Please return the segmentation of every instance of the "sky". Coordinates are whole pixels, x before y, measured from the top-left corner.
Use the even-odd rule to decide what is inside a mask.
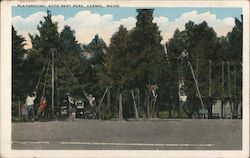
[[[22,35],[26,40],[26,49],[31,48],[31,42],[28,33],[37,34],[37,26],[39,22],[44,20],[43,18],[46,14],[46,10],[49,9],[52,14],[52,20],[58,23],[58,32],[62,31],[63,27],[66,25],[70,26],[75,32],[76,40],[80,43],[88,44],[94,37],[97,33],[108,44],[110,43],[110,39],[117,30],[120,25],[124,25],[129,30],[135,27],[137,13],[135,8],[127,8],[123,7],[117,8],[89,8],[79,7],[75,8],[71,7],[66,8],[58,7],[59,8],[54,7],[50,8],[46,7],[12,7],[12,24],[20,35]],[[186,8],[177,7],[175,8],[154,8],[154,18],[153,22],[157,24],[163,38],[162,44],[163,43],[169,40],[173,35],[174,31],[178,28],[183,31],[186,23],[191,20],[198,24],[206,20],[209,26],[213,27],[218,36],[226,36],[227,33],[230,32],[235,24],[234,19],[235,17],[239,19],[242,12],[242,8]]]

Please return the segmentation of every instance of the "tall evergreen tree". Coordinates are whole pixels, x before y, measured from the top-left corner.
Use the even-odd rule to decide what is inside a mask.
[[[103,87],[106,86],[99,83],[101,75],[97,75],[102,72],[104,67],[104,56],[106,55],[107,47],[105,43],[102,38],[101,39],[97,33],[94,38],[92,40],[88,45],[83,45],[83,53],[84,57],[82,59],[86,66],[86,70],[84,67],[85,72],[84,72],[86,76],[89,76],[90,78],[86,83],[85,81],[86,88],[84,89],[90,93],[94,94],[97,98],[101,98],[102,96],[103,90],[104,92]]]
[[[144,101],[147,111],[148,111],[147,116],[149,116],[149,105],[146,103],[148,102],[147,87],[148,84],[156,84],[159,76],[156,74],[161,74],[163,61],[166,60],[165,57],[164,49],[161,43],[162,38],[156,24],[152,22],[153,20],[153,9],[137,9],[138,14],[137,17],[136,27],[133,29],[129,35],[128,44],[129,62],[130,60],[129,67],[134,71],[131,71],[131,77],[134,81],[134,88],[139,88],[143,91],[144,95]]]
[[[242,73],[242,57],[243,51],[242,53],[243,47],[243,15],[241,15],[241,20],[235,18],[235,25],[232,31],[227,34],[229,45],[229,49],[225,54],[227,58],[228,63],[227,64],[227,78],[225,75],[226,82],[225,86],[226,96],[232,97],[233,101],[231,99],[231,103],[234,102],[232,109],[237,109],[240,102],[241,104],[242,100],[242,78],[243,80]],[[234,115],[235,114],[235,110],[233,110]]]
[[[23,62],[26,51],[24,48],[25,43],[25,39],[21,36],[17,34],[17,32],[13,26],[12,27],[12,96],[15,97],[24,97],[25,90],[26,84],[25,86],[25,81],[23,80],[24,76],[23,71]]]
[[[109,46],[107,55],[105,59],[105,77],[104,82],[112,86],[121,88],[125,87],[129,80],[128,72],[127,59],[127,43],[128,33],[127,29],[122,26],[120,26],[118,32],[117,32],[112,36],[110,46]]]
[[[89,44],[84,46],[84,48],[83,48],[85,52],[90,53],[87,55],[91,56],[89,58],[90,63],[93,65],[100,65],[100,64],[102,65],[104,61],[104,57],[107,50],[107,47],[105,43],[102,38],[101,39],[97,33],[95,36]]]
[[[243,43],[242,45],[243,39],[243,16],[241,16],[241,20],[235,18],[235,25],[232,31],[227,34],[229,35],[227,35],[230,45],[229,51],[230,55],[228,57],[232,60],[239,62],[242,62],[242,49]]]
[[[48,9],[47,11],[47,16],[44,17],[44,22],[40,21],[40,25],[37,26],[39,33],[34,36],[30,34],[29,36],[30,36],[32,44],[32,48],[38,50],[42,53],[44,57],[46,57],[48,52],[52,49],[50,48],[55,48],[59,49],[60,47],[60,40],[57,23],[52,21],[52,15],[50,11]]]
[[[105,68],[102,77],[103,82],[106,82],[106,84],[111,86],[115,89],[117,89],[119,98],[119,119],[121,120],[123,119],[122,108],[123,107],[122,102],[122,94],[124,90],[129,84],[130,80],[130,76],[129,73],[130,73],[127,63],[128,65],[127,54],[127,43],[128,33],[127,29],[122,26],[120,26],[118,32],[117,32],[112,36],[110,46],[109,46],[107,55],[105,59]]]

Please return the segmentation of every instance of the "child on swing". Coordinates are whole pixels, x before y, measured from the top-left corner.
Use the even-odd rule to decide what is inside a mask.
[[[46,98],[42,96],[39,107],[37,113],[36,118],[37,120],[39,116],[43,111],[44,113],[44,111],[46,107]]]

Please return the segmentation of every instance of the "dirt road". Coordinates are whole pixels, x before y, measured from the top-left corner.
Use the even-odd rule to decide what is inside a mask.
[[[144,121],[110,121],[88,120],[64,121],[39,122],[27,123],[12,123],[12,149],[49,150],[55,150],[59,149],[68,150],[93,150],[97,149],[122,150],[138,150],[142,149],[159,150],[194,150],[198,149],[207,150],[240,150],[242,147],[242,120],[199,120],[166,120]]]

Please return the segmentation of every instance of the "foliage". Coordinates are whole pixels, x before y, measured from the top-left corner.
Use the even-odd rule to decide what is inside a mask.
[[[160,36],[160,32],[156,24],[152,22],[153,18],[153,9],[138,9],[137,11],[138,13],[136,27],[130,32],[128,42],[128,52],[129,66],[133,71],[131,72],[131,76],[134,81],[134,86],[137,86],[143,88],[148,84],[152,84],[157,82],[157,78],[156,71],[160,74],[162,69],[163,68],[161,64],[165,60],[165,56],[163,47],[161,44],[162,37]]]
[[[185,25],[185,30],[181,31],[181,32],[177,29],[174,34],[173,38],[170,39],[168,45],[168,54],[169,58],[174,58],[179,57],[184,49],[188,50],[189,55],[189,59],[194,69],[195,75],[197,77],[202,96],[209,96],[209,59],[213,62],[212,64],[220,62],[223,55],[217,52],[224,49],[220,40],[217,36],[213,28],[209,27],[205,21],[199,24],[195,24],[190,21]],[[172,67],[179,65],[179,71],[180,72],[176,71],[177,75],[183,76],[186,83],[185,84],[186,90],[191,96],[197,93],[194,82],[193,77],[190,70],[190,67],[179,60],[177,61],[171,62]],[[213,71],[213,79],[217,80],[220,70],[216,67],[217,71]],[[218,87],[214,87],[213,92],[215,92]],[[226,43],[225,39],[221,38],[221,42],[222,41]]]
[[[243,32],[243,16],[241,16],[241,22],[239,19],[235,18],[235,25],[232,31],[228,33],[227,37],[230,45],[229,46],[229,51],[230,53],[228,57],[230,59],[237,62],[242,62],[242,52]]]
[[[107,47],[104,41],[100,38],[98,34],[96,34],[94,38],[92,40],[88,45],[84,45],[83,50],[84,48],[85,53],[89,53],[90,57],[89,56],[89,61],[92,65],[96,65],[103,64],[104,60],[105,52],[106,54]]]
[[[101,80],[102,79],[104,83],[113,87],[120,88],[124,87],[128,84],[129,80],[129,73],[130,73],[128,65],[127,54],[127,43],[128,33],[127,29],[122,26],[120,26],[118,32],[117,32],[112,36],[110,46],[109,46],[107,55],[105,58],[105,68],[102,74]]]
[[[75,56],[79,57],[80,53],[81,53],[81,49],[80,44],[79,45],[75,38],[75,31],[70,29],[70,27],[66,25],[60,34],[60,47],[63,52],[67,54],[75,55]]]
[[[57,23],[52,21],[52,16],[50,11],[48,9],[47,14],[48,15],[44,17],[45,22],[40,21],[40,25],[37,26],[38,32],[39,30],[39,35],[37,34],[34,36],[30,34],[29,35],[31,39],[33,49],[36,49],[42,53],[44,57],[46,57],[51,48],[60,48],[60,40],[59,36]]]
[[[23,80],[24,75],[23,72],[23,62],[26,51],[24,48],[25,43],[25,39],[21,36],[17,34],[17,32],[12,25],[12,87],[13,97],[23,97],[23,94],[26,93],[26,89],[25,80]]]

